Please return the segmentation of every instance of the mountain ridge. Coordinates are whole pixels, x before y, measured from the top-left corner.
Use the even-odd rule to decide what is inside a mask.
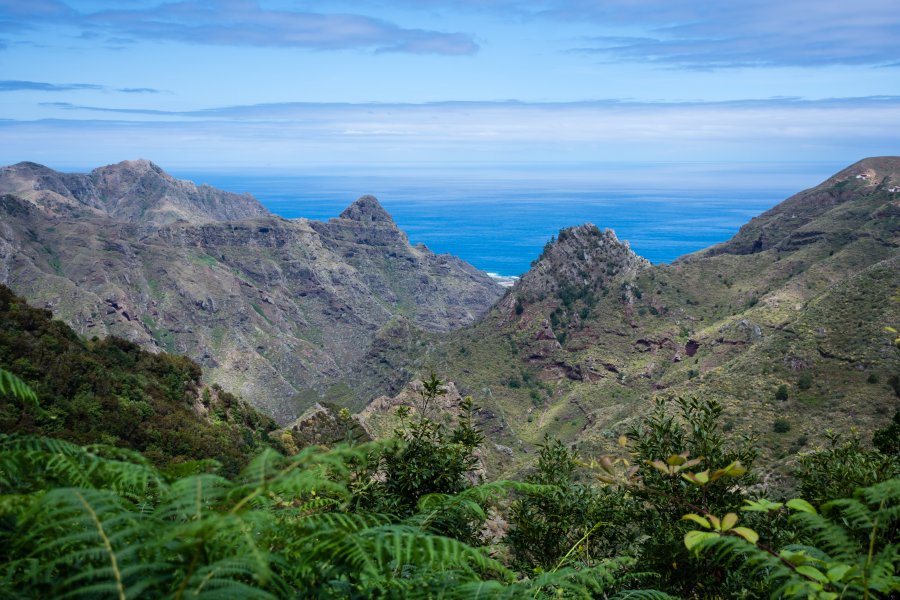
[[[894,182],[900,180],[900,156],[862,160],[753,219],[730,240],[668,264],[649,265],[611,234],[587,224],[562,230],[531,268],[484,317],[471,326],[443,336],[421,339],[399,336],[396,350],[382,340],[382,358],[368,361],[374,372],[382,362],[412,378],[436,371],[480,404],[479,423],[492,443],[515,452],[515,461],[498,451],[488,463],[499,465],[493,476],[515,476],[548,435],[579,446],[584,453],[602,452],[638,417],[653,408],[655,399],[700,395],[724,405],[727,428],[762,438],[766,463],[777,466],[782,458],[827,442],[823,433],[830,427],[870,432],[887,422],[897,401],[900,359],[884,326],[900,327],[900,303],[891,300],[900,288],[900,191]],[[410,347],[425,348],[421,358],[403,360]],[[783,386],[787,400],[775,398]]]
[[[146,159],[128,160],[98,168],[86,174],[60,173],[37,163],[22,162],[0,169],[0,194],[9,194],[24,198],[53,215],[63,206],[71,210],[84,209],[116,220],[151,226],[157,226],[180,220],[197,223],[269,216],[269,211],[250,195],[225,192],[206,185],[198,186],[192,182],[173,178],[153,162]]]
[[[118,335],[149,349],[185,353],[202,365],[211,381],[242,395],[285,423],[323,396],[359,406],[382,391],[365,389],[355,381],[353,365],[366,355],[380,329],[399,315],[416,327],[442,333],[472,322],[500,296],[503,290],[483,273],[456,257],[434,254],[422,246],[415,248],[373,197],[364,197],[350,204],[343,216],[325,222],[277,217],[243,196],[222,192],[177,182],[148,160],[105,167],[83,176],[61,174],[31,165],[0,169],[0,190],[20,190],[0,197],[0,280],[39,305],[47,306],[84,336]],[[172,217],[173,198],[181,203],[198,202],[194,220]],[[233,221],[224,206],[249,207],[250,216]],[[99,194],[91,176],[113,193]],[[87,188],[76,195],[73,180]],[[28,184],[27,173],[37,173],[37,179]]]

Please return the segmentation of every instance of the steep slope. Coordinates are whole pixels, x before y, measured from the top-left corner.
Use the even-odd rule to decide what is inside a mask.
[[[888,421],[898,401],[894,385],[900,372],[900,356],[884,326],[900,327],[900,303],[890,300],[900,289],[900,190],[900,157],[863,160],[814,188],[793,197],[747,224],[732,240],[669,264],[650,265],[609,233],[588,225],[561,231],[532,268],[478,324],[437,339],[397,336],[398,344],[381,344],[379,357],[370,357],[372,369],[383,363],[412,374],[436,371],[482,405],[481,422],[491,441],[519,452],[519,465],[547,433],[595,450],[611,443],[634,417],[651,408],[653,397],[698,394],[718,399],[726,408],[726,427],[759,436],[769,461],[822,442],[824,429],[858,427],[864,434]],[[404,363],[402,354],[415,347],[417,357]]]
[[[0,196],[0,280],[42,307],[46,305],[84,336],[117,335],[151,349],[185,354],[203,365],[208,379],[240,394],[285,423],[322,398],[359,407],[380,393],[356,377],[356,364],[366,355],[380,329],[399,317],[416,327],[442,332],[471,323],[503,293],[490,278],[459,259],[412,246],[374,197],[364,197],[353,203],[339,218],[322,223],[302,219],[288,220],[267,214],[237,221],[218,220],[229,212],[202,202],[204,197],[246,198],[213,191],[183,196],[184,202],[197,202],[196,218],[157,224],[172,206],[171,192],[149,194],[161,202],[142,203],[147,194],[121,196],[117,204],[101,193],[95,207],[76,200],[91,194],[49,192],[44,189],[70,180],[28,165],[27,171],[43,173],[32,185],[42,193]],[[113,177],[108,168],[90,174],[108,190],[132,176],[130,166],[124,175]],[[147,165],[146,178],[166,183],[170,180]],[[117,189],[144,190],[151,186],[123,184]],[[154,206],[139,215],[131,206]],[[19,177],[16,189],[27,188]],[[8,169],[21,174],[22,165]]]
[[[269,433],[275,429],[275,422],[218,387],[209,388],[200,384],[200,368],[187,358],[163,353],[154,354],[141,350],[137,345],[114,337],[92,342],[79,337],[66,324],[53,319],[49,311],[32,307],[5,286],[0,285],[0,367],[24,379],[37,393],[41,409],[22,405],[7,396],[0,396],[0,432],[44,435],[81,444],[103,443],[139,451],[159,466],[178,468],[183,462],[215,459],[222,463],[226,474],[234,474],[269,442]]]

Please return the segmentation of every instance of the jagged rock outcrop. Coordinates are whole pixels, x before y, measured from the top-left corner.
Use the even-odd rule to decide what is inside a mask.
[[[614,232],[609,229],[602,231],[591,223],[560,230],[557,240],[549,242],[533,267],[512,287],[516,296],[538,297],[552,295],[567,287],[599,289],[603,287],[615,278],[631,278],[641,270],[650,266],[650,262],[634,253],[627,242],[619,241]]]
[[[48,306],[84,336],[118,335],[148,348],[186,354],[203,365],[207,377],[271,413],[282,423],[291,421],[312,404],[325,398],[357,408],[386,388],[372,388],[353,372],[368,355],[379,331],[398,317],[425,331],[445,332],[471,323],[497,300],[503,290],[486,275],[453,256],[435,254],[421,246],[414,248],[374,197],[364,195],[337,218],[324,223],[302,219],[288,220],[270,214],[250,196],[232,194],[174,179],[148,161],[125,162],[81,175],[62,174],[29,162],[0,169],[0,248],[0,280],[39,305]]]
[[[358,444],[374,439],[355,416],[351,414],[349,410],[330,403],[321,403],[317,402],[293,422],[284,428],[273,432],[273,436],[291,452],[295,453],[306,447],[315,445],[329,448],[339,444]]]

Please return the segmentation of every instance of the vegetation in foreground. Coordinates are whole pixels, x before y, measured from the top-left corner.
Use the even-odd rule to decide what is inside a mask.
[[[404,416],[392,439],[383,442],[331,448],[309,447],[290,457],[266,447],[236,477],[224,477],[209,460],[177,475],[161,471],[137,451],[100,444],[82,446],[52,438],[13,434],[0,436],[0,592],[4,597],[169,598],[688,598],[888,598],[900,593],[898,530],[900,523],[900,460],[888,429],[880,433],[878,449],[866,450],[854,438],[800,457],[800,489],[812,492],[804,499],[767,498],[756,491],[752,439],[729,439],[721,433],[721,407],[714,402],[695,399],[662,404],[620,439],[616,453],[588,462],[557,441],[545,441],[536,471],[524,482],[479,483],[471,476],[482,434],[472,425],[470,402],[452,431],[428,418],[426,407]],[[3,371],[0,394],[35,407],[36,396],[20,379]],[[434,378],[421,399],[426,405],[442,392]]]

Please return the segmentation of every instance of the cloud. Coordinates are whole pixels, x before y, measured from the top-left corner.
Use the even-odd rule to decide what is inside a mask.
[[[42,91],[57,92],[79,90],[105,90],[105,86],[83,83],[54,84],[43,82],[12,80],[0,80],[0,92],[25,91]]]
[[[813,99],[779,98],[721,102],[644,103],[619,100],[565,103],[485,102],[450,102],[415,104],[386,104],[276,103],[176,112],[56,104],[70,119],[0,122],[0,163],[28,159],[59,164],[100,164],[140,153],[170,164],[260,166],[309,169],[310,165],[479,165],[531,163],[551,168],[555,165],[601,161],[763,161],[832,160],[846,163],[868,155],[896,154],[900,130],[900,97]]]
[[[509,0],[396,0],[411,8],[438,10],[490,11],[518,21],[549,21],[576,23],[595,27],[597,35],[573,44],[576,50],[616,60],[633,61],[699,69],[788,66],[815,67],[834,65],[885,65],[900,62],[900,14],[895,0],[858,0],[851,2],[832,0],[742,0],[733,2],[717,0],[532,0],[524,2]]]
[[[145,87],[135,88],[111,88],[107,86],[97,84],[81,83],[74,83],[56,84],[44,82],[40,82],[16,80],[0,80],[0,92],[32,91],[58,92],[87,90],[96,91],[109,91],[133,94],[152,93],[160,93],[160,90]],[[68,103],[48,103],[59,107]]]
[[[101,32],[114,37],[173,41],[204,45],[307,48],[316,50],[367,49],[382,52],[399,52],[453,55],[472,54],[478,51],[478,45],[469,35],[403,27],[378,18],[356,14],[325,14],[309,11],[264,9],[256,0],[187,0],[129,9],[118,8],[81,14],[54,0],[36,0],[36,5],[18,0],[0,0],[0,15],[7,4],[16,6],[8,16],[9,20],[31,27],[52,22],[80,27],[85,35],[91,36]]]
[[[721,68],[787,66],[814,67],[833,65],[880,65],[897,61],[900,56],[900,15],[893,0],[861,0],[852,3],[811,1],[753,0],[738,2],[687,2],[676,0],[667,2],[637,2],[646,9],[651,3],[663,10],[648,10],[644,17],[655,23],[640,38],[611,44],[602,43],[593,49],[614,58],[652,62],[697,68]],[[634,7],[624,8],[614,1],[592,15],[595,19],[629,17]]]

